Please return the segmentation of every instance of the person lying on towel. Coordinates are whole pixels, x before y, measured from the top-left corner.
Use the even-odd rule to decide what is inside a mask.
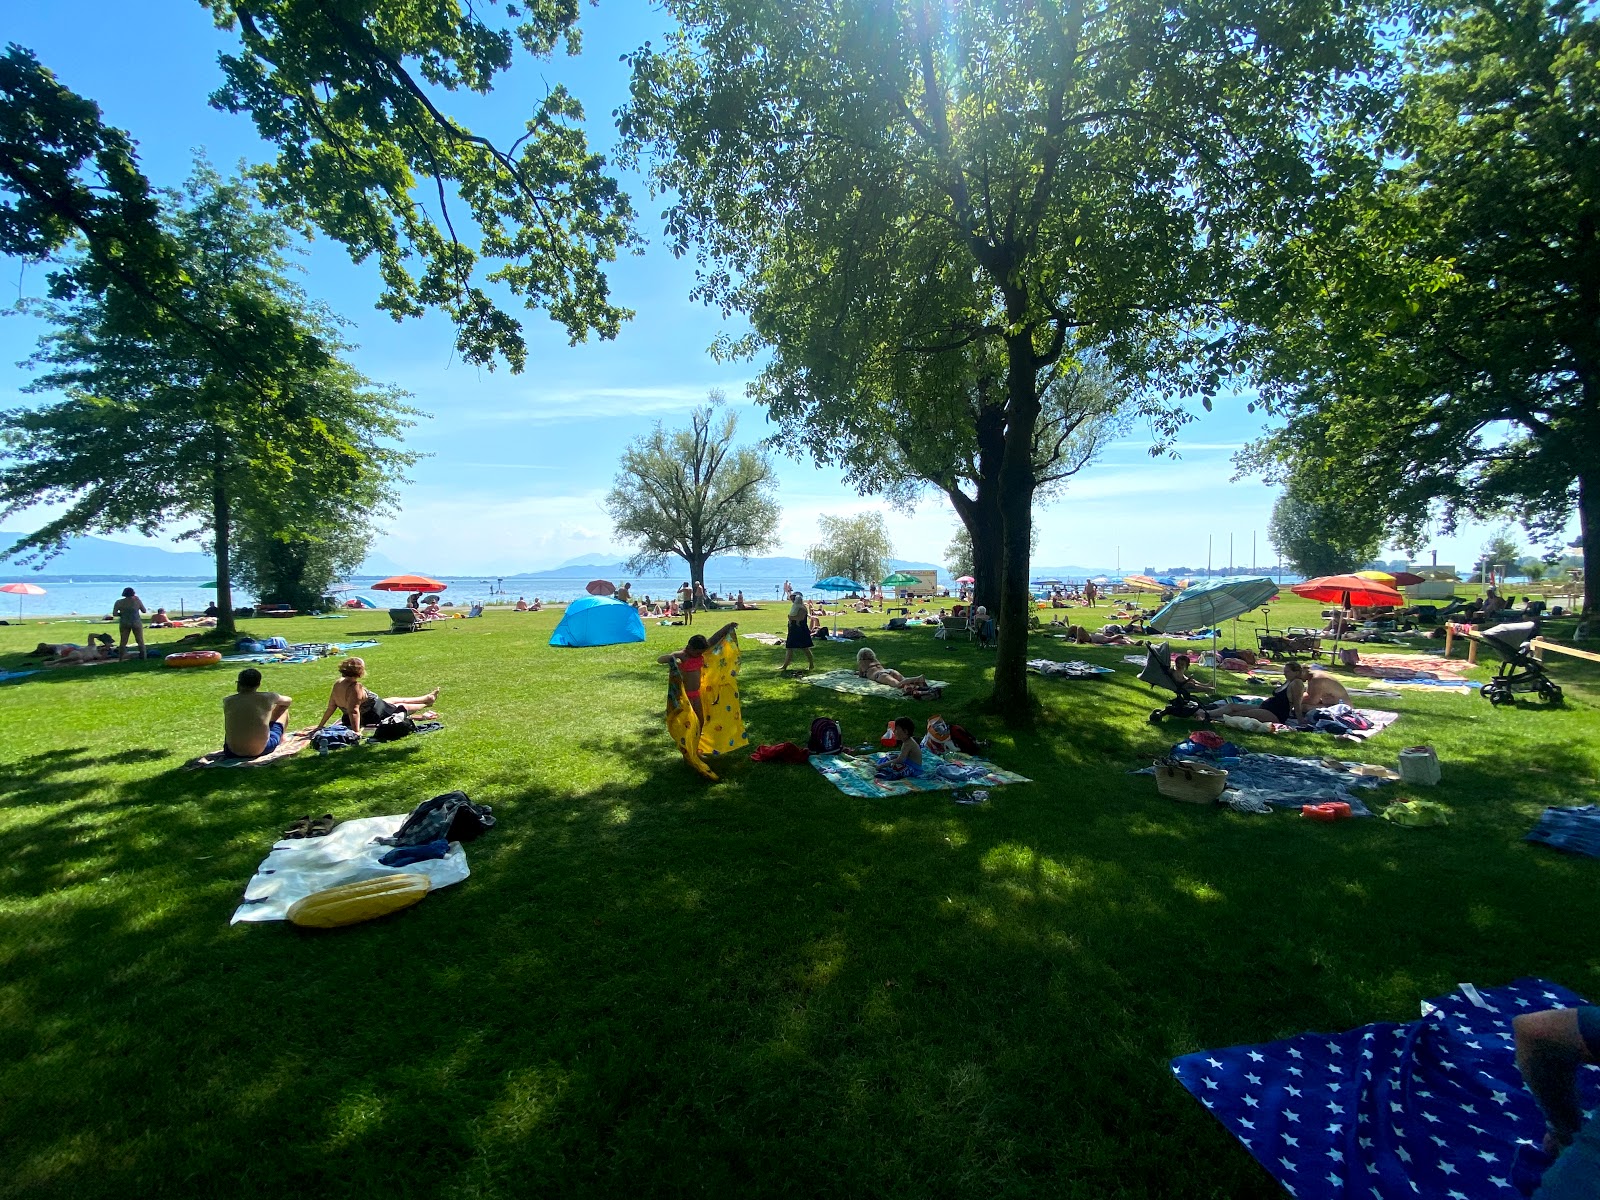
[[[886,667],[869,647],[862,647],[858,652],[856,664],[856,674],[860,677],[874,683],[896,688],[910,696],[919,696],[930,691],[926,676],[907,677],[895,670]]]
[[[236,694],[223,698],[225,728],[224,757],[243,759],[256,758],[270,753],[278,747],[284,734],[286,716],[291,705],[291,697],[261,691],[262,675],[256,668],[247,668],[238,673]]]

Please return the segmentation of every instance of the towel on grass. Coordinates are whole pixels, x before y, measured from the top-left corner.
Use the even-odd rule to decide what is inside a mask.
[[[900,779],[881,779],[876,777],[877,766],[896,757],[893,753],[856,758],[839,755],[812,755],[809,760],[811,765],[845,794],[867,798],[885,798],[915,793],[957,789],[969,786],[992,787],[1010,783],[1032,782],[1028,778],[999,768],[987,760],[951,750],[941,757],[925,753],[923,776]],[[940,768],[950,768],[942,776]]]
[[[385,867],[379,860],[393,849],[374,840],[394,835],[410,814],[397,814],[344,821],[325,837],[306,839],[287,839],[276,842],[247,885],[242,899],[229,924],[283,920],[293,902],[336,885],[397,873],[427,875],[433,890],[467,879],[469,872],[465,852],[460,843],[451,843],[444,857],[397,867]]]
[[[1527,1195],[1551,1160],[1540,1149],[1546,1122],[1516,1067],[1511,1020],[1516,1014],[1584,1003],[1577,994],[1539,979],[1523,979],[1502,988],[1463,988],[1424,1005],[1422,1019],[1405,1024],[1379,1023],[1332,1035],[1306,1033],[1278,1042],[1198,1052],[1172,1060],[1173,1074],[1291,1195],[1301,1200],[1442,1200]],[[1579,1073],[1585,1109],[1600,1103],[1600,1069]]]
[[[29,669],[14,671],[0,669],[0,682],[18,679],[39,673],[37,669]]]
[[[1113,669],[1079,661],[1062,662],[1045,659],[1033,659],[1026,662],[1027,670],[1051,678],[1093,678],[1114,673]]]
[[[1225,764],[1228,775],[1224,801],[1263,802],[1271,806],[1298,810],[1302,805],[1341,801],[1350,805],[1352,816],[1369,817],[1373,815],[1351,789],[1372,790],[1384,780],[1351,772],[1363,764],[1339,762],[1337,766],[1330,766],[1320,759],[1291,757],[1267,753],[1245,753],[1234,763]],[[1174,757],[1203,758],[1190,752],[1180,752],[1175,748]],[[1136,773],[1153,774],[1154,768],[1145,768]]]
[[[740,636],[770,646],[783,646],[786,640],[783,636],[771,633],[762,632],[742,633]]]
[[[364,640],[345,643],[332,643],[337,650],[346,652],[358,650],[377,648],[382,644],[378,641],[374,640]]]
[[[1593,805],[1577,807],[1552,807],[1546,808],[1534,830],[1527,835],[1524,840],[1591,857],[1600,857],[1600,809]]]
[[[1358,666],[1351,668],[1357,674],[1386,679],[1435,679],[1448,676],[1457,677],[1471,665],[1462,660],[1447,659],[1434,656],[1391,654],[1370,654],[1360,650]]]
[[[850,670],[838,670],[807,676],[805,681],[814,685],[849,694],[879,696],[898,699],[905,698],[905,693],[899,688],[866,680]],[[940,688],[948,686],[945,682],[929,679],[928,688]]]
[[[310,744],[309,731],[298,731],[285,734],[279,744],[271,753],[252,758],[231,758],[219,751],[189,760],[182,767],[187,770],[214,767],[253,767],[270,765],[298,753]]]
[[[221,661],[227,663],[246,663],[284,665],[316,662],[320,660],[320,656],[312,654],[297,654],[285,652],[261,652],[263,653],[241,654],[223,656]]]

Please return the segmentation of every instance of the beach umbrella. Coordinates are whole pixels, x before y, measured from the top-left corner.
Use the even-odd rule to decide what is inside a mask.
[[[1343,574],[1312,579],[1292,586],[1290,590],[1296,595],[1322,603],[1339,603],[1342,608],[1392,606],[1402,606],[1406,599],[1391,586],[1359,575]],[[1336,635],[1334,654],[1338,651],[1340,636]]]
[[[1426,581],[1423,577],[1410,572],[1390,572],[1374,570],[1357,572],[1356,577],[1386,584],[1391,587],[1412,586]]]
[[[817,581],[811,585],[814,591],[826,591],[838,593],[866,591],[865,585],[841,576],[832,576],[825,579]],[[836,609],[834,626],[837,630],[837,611]]]
[[[36,584],[24,582],[0,584],[0,593],[14,594],[18,596],[18,610],[19,620],[21,619],[23,602],[22,597],[32,595],[42,595],[47,594],[44,588]]]
[[[585,590],[590,596],[609,597],[614,595],[617,589],[613,584],[606,580],[596,579],[587,584]]]
[[[1271,580],[1263,577],[1216,578],[1188,588],[1163,607],[1150,622],[1150,627],[1162,633],[1208,627],[1212,628],[1213,654],[1216,650],[1217,638],[1216,627],[1222,621],[1233,619],[1262,605],[1277,595],[1279,586]]]
[[[881,587],[894,587],[915,586],[923,582],[919,577],[902,572],[896,572],[881,580]]]
[[[1131,575],[1123,578],[1123,583],[1131,590],[1138,592],[1150,592],[1159,593],[1165,590],[1163,586],[1154,579],[1145,575]]]
[[[448,589],[446,584],[428,577],[417,575],[399,575],[387,578],[371,585],[371,590],[395,592],[441,592]]]
[[[975,578],[969,575],[956,578],[955,582],[959,584],[971,584],[975,583]]]

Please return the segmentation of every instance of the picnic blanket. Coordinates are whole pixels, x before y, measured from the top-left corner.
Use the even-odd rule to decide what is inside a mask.
[[[379,860],[393,848],[374,839],[393,835],[406,820],[408,813],[346,820],[325,837],[278,840],[246,886],[242,901],[232,915],[230,924],[282,920],[293,902],[336,885],[391,874],[408,873],[428,876],[433,891],[464,880],[470,875],[463,846],[453,841],[445,857],[394,867],[383,866]]]
[[[1523,840],[1590,857],[1600,857],[1600,808],[1594,805],[1577,807],[1549,807],[1545,809],[1537,825]]]
[[[785,638],[780,635],[763,632],[753,632],[739,635],[762,644],[772,646],[784,646]]]
[[[1011,783],[1032,782],[1028,778],[1002,769],[987,760],[955,751],[950,751],[941,757],[926,752],[924,756],[924,776],[893,780],[878,779],[875,774],[878,764],[897,757],[893,752],[857,758],[840,755],[811,755],[810,764],[845,794],[868,798],[884,798],[922,792],[953,790],[970,786],[991,787]]]
[[[1520,979],[1505,987],[1477,989],[1468,984],[1422,1005],[1422,1019],[1408,1023],[1378,1023],[1331,1035],[1306,1033],[1278,1042],[1197,1052],[1171,1060],[1173,1074],[1290,1194],[1301,1200],[1441,1200],[1528,1195],[1551,1160],[1541,1149],[1546,1122],[1516,1068],[1511,1020],[1516,1014],[1584,1003],[1574,992],[1539,979]],[[1579,1072],[1585,1109],[1600,1103],[1600,1069]]]
[[[220,661],[227,663],[278,664],[279,665],[314,662],[319,661],[322,656],[316,654],[264,651],[266,652],[226,655]]]
[[[377,648],[383,643],[375,640],[361,640],[345,643],[332,643],[336,650],[344,652]]]
[[[286,732],[278,746],[270,753],[254,758],[242,759],[225,756],[221,751],[199,756],[182,764],[185,770],[215,767],[253,767],[270,765],[298,753],[310,744],[308,731]]]
[[[1372,677],[1388,679],[1437,679],[1443,676],[1458,676],[1470,666],[1464,661],[1431,656],[1396,654],[1369,654],[1363,651],[1359,656],[1359,664],[1351,669],[1355,673]]]
[[[1026,664],[1028,670],[1050,678],[1093,678],[1114,673],[1113,669],[1079,661],[1062,662],[1045,659],[1031,659]]]
[[[849,694],[881,696],[888,698],[903,699],[906,695],[900,688],[864,680],[852,670],[837,670],[805,677],[807,682],[814,685]],[[945,682],[931,679],[927,682],[930,688],[940,688],[948,686]]]
[[[1245,753],[1223,765],[1229,775],[1223,801],[1245,809],[1261,811],[1260,804],[1297,810],[1303,805],[1342,801],[1350,805],[1352,816],[1369,817],[1373,815],[1352,789],[1372,790],[1384,780],[1352,772],[1364,764],[1328,759],[1304,758],[1264,753]],[[1194,752],[1189,743],[1180,743],[1173,751],[1173,757],[1215,761],[1214,756]],[[1154,767],[1146,767],[1134,773],[1154,774]]]

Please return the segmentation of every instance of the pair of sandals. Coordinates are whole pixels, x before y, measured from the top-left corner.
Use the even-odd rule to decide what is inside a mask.
[[[339,823],[331,814],[324,814],[314,818],[309,815],[304,815],[282,832],[286,840],[328,836]]]

